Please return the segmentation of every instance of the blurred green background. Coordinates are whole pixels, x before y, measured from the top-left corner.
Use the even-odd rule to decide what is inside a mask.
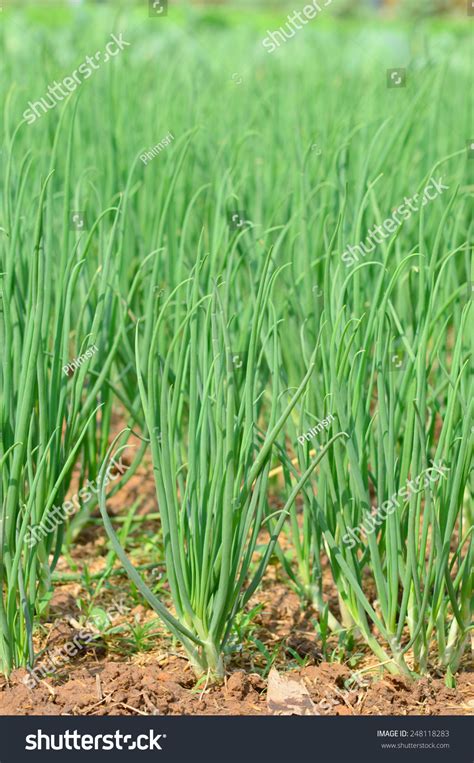
[[[324,8],[325,13],[340,16],[356,16],[374,14],[389,18],[395,16],[418,17],[451,14],[467,17],[469,0],[333,0],[330,6]],[[278,14],[303,7],[310,0],[258,0],[192,0],[168,0],[168,15],[185,7],[204,7],[210,11],[218,13],[224,9],[249,13],[259,13],[263,11]],[[132,6],[146,10],[148,5],[148,0],[33,0],[0,0],[0,7],[4,11],[16,7],[27,7],[32,10],[39,10],[46,8],[58,10],[89,5],[110,5],[118,9]]]

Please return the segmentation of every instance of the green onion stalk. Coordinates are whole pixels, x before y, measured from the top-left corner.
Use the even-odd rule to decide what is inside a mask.
[[[234,621],[260,584],[282,526],[297,495],[331,444],[310,464],[291,489],[259,559],[255,561],[256,545],[269,517],[268,482],[275,442],[312,374],[314,359],[287,404],[282,406],[282,390],[278,374],[279,344],[278,328],[271,297],[276,274],[271,274],[269,255],[257,290],[255,318],[248,335],[245,364],[236,366],[231,342],[232,317],[228,316],[221,297],[222,285],[215,284],[211,294],[201,293],[199,279],[201,267],[194,268],[191,278],[175,289],[157,314],[146,315],[143,322],[154,321],[145,374],[141,374],[142,356],[138,331],[136,345],[138,382],[150,441],[159,510],[163,529],[166,567],[174,613],[151,591],[129,561],[107,514],[105,484],[101,492],[101,512],[113,547],[132,580],[175,637],[181,642],[198,676],[206,673],[212,679],[222,678],[225,669],[224,654]],[[183,317],[171,342],[165,343],[167,327],[164,318],[171,307]],[[273,389],[262,389],[261,378],[270,375]],[[179,292],[187,288],[183,307]],[[268,410],[263,405],[264,395],[269,399]]]

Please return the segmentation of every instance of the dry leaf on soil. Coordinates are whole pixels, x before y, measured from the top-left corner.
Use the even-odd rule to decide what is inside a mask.
[[[316,706],[311,699],[309,693],[304,685],[294,680],[282,677],[275,668],[271,668],[268,679],[267,698],[267,706],[271,713],[278,715],[318,715]]]

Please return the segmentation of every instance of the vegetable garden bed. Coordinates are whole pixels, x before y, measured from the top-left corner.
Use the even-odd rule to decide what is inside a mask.
[[[401,23],[353,23],[322,16],[271,54],[261,45],[269,15],[250,13],[245,28],[224,11],[183,10],[157,24],[137,6],[114,13],[108,7],[64,12],[12,9],[4,17],[2,97],[3,153],[0,208],[0,467],[0,713],[176,713],[435,714],[472,712],[473,688],[468,663],[472,640],[473,529],[472,414],[472,156],[469,116],[468,33],[454,20],[408,28]],[[58,77],[70,93],[59,100]]]

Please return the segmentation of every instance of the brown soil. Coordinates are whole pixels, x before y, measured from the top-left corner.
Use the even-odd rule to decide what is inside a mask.
[[[196,687],[196,680],[184,657],[149,655],[139,663],[114,661],[107,659],[71,667],[64,682],[41,681],[37,688],[30,690],[22,682],[25,670],[15,671],[8,684],[0,685],[0,715],[178,715],[185,714],[208,715],[267,715],[266,681],[257,674],[239,670],[231,673],[221,687]],[[291,672],[291,677],[303,681],[320,715],[470,715],[474,709],[474,682],[472,674],[464,673],[458,676],[457,689],[446,689],[443,680],[425,678],[413,683],[401,678],[387,676],[367,687],[346,691],[344,681],[350,677],[350,671],[346,666],[334,663],[322,663]]]
[[[474,673],[467,658],[456,678],[456,689],[447,689],[442,678],[435,675],[414,682],[388,675],[363,645],[355,645],[351,655],[339,650],[337,641],[328,645],[324,654],[315,634],[316,613],[310,608],[303,609],[297,596],[289,587],[278,566],[270,566],[262,588],[253,598],[249,608],[256,608],[244,646],[234,651],[224,684],[208,687],[204,681],[197,681],[186,659],[180,654],[152,612],[143,606],[120,567],[115,563],[116,573],[101,589],[95,604],[105,610],[117,596],[124,597],[127,607],[113,620],[114,629],[99,634],[53,674],[41,679],[36,688],[29,689],[22,680],[27,675],[25,670],[15,671],[8,681],[0,677],[0,715],[170,715],[185,714],[208,715],[269,715],[267,700],[267,679],[271,664],[277,668],[281,676],[303,682],[320,715],[469,715],[474,713]],[[37,636],[36,650],[55,649],[71,642],[83,627],[78,602],[91,595],[80,574],[86,568],[90,575],[104,571],[108,548],[102,526],[98,523],[85,529],[75,543],[70,557],[60,559],[57,570],[61,574],[76,577],[56,585],[48,619]],[[157,511],[151,470],[146,463],[110,503],[110,513],[123,515],[138,497],[144,497],[136,515],[147,515]],[[128,550],[135,564],[150,562],[151,555],[138,539]],[[323,576],[326,597],[337,607],[337,595],[325,570]],[[147,517],[140,522],[138,533],[157,532],[158,521]],[[144,629],[151,629],[138,646],[130,634],[136,628]],[[363,684],[353,683],[354,670],[364,677]],[[156,582],[163,567],[159,558],[154,573]],[[326,662],[328,655],[339,661]],[[166,584],[161,594],[166,596]]]
[[[245,649],[240,657],[237,653],[231,662],[224,685],[207,687],[204,681],[198,682],[185,657],[175,653],[165,632],[153,637],[153,650],[126,656],[113,639],[98,637],[53,675],[41,680],[36,688],[30,689],[21,681],[27,675],[25,670],[14,671],[9,682],[0,680],[0,715],[174,715],[178,714],[221,715],[269,715],[267,704],[267,680],[260,652]],[[275,664],[282,675],[303,682],[320,715],[469,715],[474,713],[474,672],[465,669],[456,676],[456,689],[447,689],[443,679],[431,677],[412,682],[383,673],[371,654],[362,652],[356,669],[363,678],[361,686],[350,681],[354,673],[347,664],[323,661],[312,623],[315,615],[311,610],[302,610],[298,597],[282,583],[268,580],[252,604],[262,606],[254,621],[258,637],[271,654],[276,647]],[[52,603],[52,613],[60,614],[41,645],[51,650],[71,641],[78,628],[65,618],[65,613],[77,614],[75,585],[59,587]],[[154,614],[139,604],[121,618],[121,622],[157,623]],[[294,667],[294,653],[307,660],[305,667]],[[154,634],[161,628],[157,624],[153,629]]]

